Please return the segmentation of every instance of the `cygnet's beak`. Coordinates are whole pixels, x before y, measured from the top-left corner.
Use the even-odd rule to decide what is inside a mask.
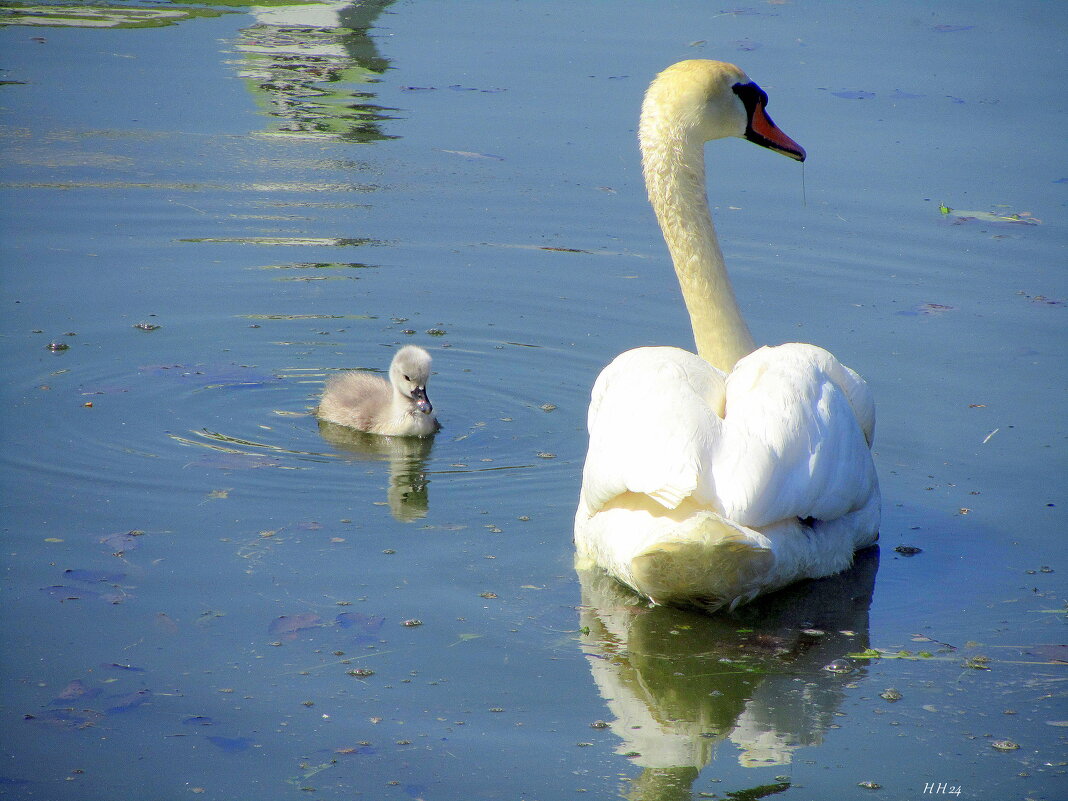
[[[428,398],[424,387],[415,387],[411,393],[412,400],[415,400],[417,410],[424,414],[429,414],[433,411],[433,407]]]

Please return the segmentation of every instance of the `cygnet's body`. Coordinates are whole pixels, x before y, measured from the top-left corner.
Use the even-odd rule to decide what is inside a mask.
[[[352,371],[336,375],[328,380],[316,414],[321,419],[374,434],[400,436],[428,436],[436,432],[439,426],[426,393],[426,386],[431,370],[431,357],[424,349],[409,345],[400,349],[393,358],[389,372],[390,382],[368,372]]]

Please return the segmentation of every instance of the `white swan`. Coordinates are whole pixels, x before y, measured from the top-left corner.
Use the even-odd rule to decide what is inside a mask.
[[[705,193],[704,142],[736,135],[801,161],[806,152],[776,127],[766,113],[767,95],[736,66],[716,61],[688,60],[667,68],[650,85],[643,104],[639,133],[646,187],[673,261],[691,319],[699,355],[668,347],[640,348],[623,353],[604,369],[594,385],[588,419],[590,441],[575,524],[576,555],[580,568],[594,563],[654,602],[717,608],[727,603],[732,607],[800,579],[832,575],[850,566],[854,551],[877,541],[881,501],[870,447],[874,431],[874,402],[863,379],[818,346],[791,343],[757,350],[735,300],[711,219]]]
[[[409,345],[400,349],[392,360],[389,371],[390,382],[368,372],[352,371],[339,374],[328,380],[316,412],[320,419],[374,434],[401,436],[429,436],[440,428],[425,389],[431,372],[431,357],[425,350],[416,346]]]

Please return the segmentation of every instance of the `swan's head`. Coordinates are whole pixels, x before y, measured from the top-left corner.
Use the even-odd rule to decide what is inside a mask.
[[[426,387],[431,371],[431,356],[423,349],[416,346],[409,345],[400,349],[392,360],[389,373],[391,382],[396,391],[413,401],[417,410],[424,414],[431,414],[433,408],[427,396]]]
[[[696,59],[679,62],[662,71],[649,86],[643,103],[640,136],[644,148],[655,142],[681,138],[689,143],[702,144],[710,140],[732,136],[741,137],[799,161],[805,161],[805,150],[779,129],[767,114],[768,95],[737,66],[724,62]]]

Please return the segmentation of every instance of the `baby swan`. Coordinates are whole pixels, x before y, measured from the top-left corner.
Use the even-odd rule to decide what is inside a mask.
[[[426,393],[426,386],[431,370],[431,356],[422,348],[409,345],[398,350],[391,363],[388,382],[378,376],[366,372],[352,371],[339,374],[328,380],[316,414],[320,419],[374,434],[401,436],[429,436],[438,430],[439,426]]]

